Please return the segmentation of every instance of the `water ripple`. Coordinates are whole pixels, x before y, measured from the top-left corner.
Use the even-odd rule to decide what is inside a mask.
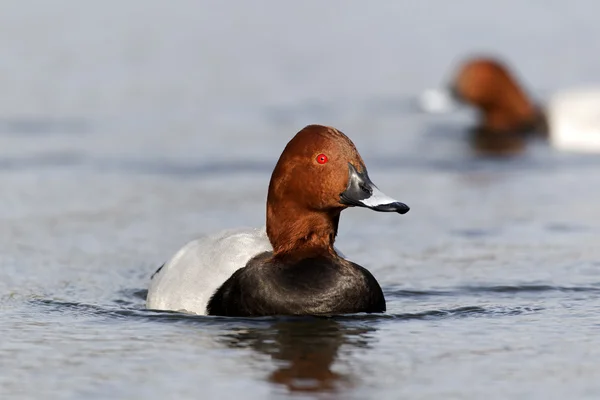
[[[149,322],[162,322],[199,323],[209,325],[223,325],[241,323],[255,323],[281,321],[301,321],[323,319],[338,321],[359,322],[399,320],[403,321],[424,320],[489,316],[517,315],[529,312],[534,312],[540,310],[527,307],[491,307],[467,306],[449,309],[443,309],[429,310],[415,313],[377,314],[357,314],[322,316],[280,316],[258,317],[234,317],[206,316],[186,314],[177,312],[148,310],[140,308],[113,307],[83,303],[45,299],[32,299],[29,303],[35,307],[44,307],[50,311],[63,314],[67,312],[86,317],[93,317],[123,319],[139,319]]]
[[[505,285],[483,286],[461,286],[454,288],[435,290],[392,289],[390,290],[384,290],[386,296],[407,297],[453,296],[458,296],[468,294],[508,293],[513,294],[544,293],[555,292],[570,293],[574,292],[583,293],[600,293],[600,286],[558,286],[538,284],[525,284],[523,285]]]

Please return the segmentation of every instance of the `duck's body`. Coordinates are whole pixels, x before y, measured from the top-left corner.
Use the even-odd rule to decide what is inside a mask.
[[[272,247],[264,229],[241,228],[237,229],[227,230],[191,241],[182,248],[152,276],[147,298],[147,308],[161,310],[172,310],[203,315],[207,314],[207,305],[211,297],[224,282],[231,277],[235,271],[243,267],[255,256],[263,252],[272,251]]]
[[[170,310],[203,315],[208,314],[207,306],[213,294],[238,270],[246,266],[251,259],[262,254],[271,254],[273,249],[266,233],[266,227],[258,229],[254,228],[240,228],[226,230],[199,238],[190,242],[183,247],[167,262],[156,271],[152,276],[147,298],[147,309]],[[340,257],[344,257],[342,253],[336,249],[336,254]]]
[[[552,95],[547,108],[550,130],[550,139],[553,146],[562,150],[592,153],[600,152],[600,87],[575,89],[565,90]]]
[[[303,315],[340,314],[358,312],[384,312],[386,308],[385,300],[379,284],[369,271],[358,265],[332,254],[313,255],[297,260],[276,259],[271,252],[264,252],[253,258],[245,267],[238,270],[216,291],[207,308],[209,314],[236,316],[279,315]]]
[[[364,163],[351,141],[341,132],[333,128],[311,125],[300,131],[286,146],[272,174],[267,199],[267,217],[266,230],[246,230],[227,231],[188,243],[174,257],[155,273],[147,296],[147,308],[213,315],[240,316],[330,314],[385,311],[385,300],[379,285],[371,273],[364,268],[340,257],[334,246],[341,210],[352,206],[365,207],[378,211],[405,213],[409,210],[407,206],[381,193],[370,180]]]

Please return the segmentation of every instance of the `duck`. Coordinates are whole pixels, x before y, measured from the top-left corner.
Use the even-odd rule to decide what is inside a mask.
[[[472,144],[476,151],[481,153],[498,154],[513,154],[522,152],[526,148],[527,138],[548,136],[548,127],[546,115],[542,108],[535,103],[526,92],[513,72],[507,64],[498,59],[489,57],[476,57],[468,59],[460,65],[450,85],[450,92],[458,102],[472,106],[479,111],[480,117],[478,124],[472,131]]]
[[[600,152],[600,88],[591,86],[565,89],[552,93],[544,106],[536,102],[530,97],[509,65],[496,57],[484,56],[467,57],[457,68],[449,84],[449,90],[426,90],[419,98],[421,108],[428,112],[442,113],[454,109],[456,104],[463,104],[479,110],[480,120],[471,132],[471,143],[476,152],[491,155],[512,155],[522,153],[526,148],[529,139],[535,138],[546,141],[557,150],[579,152]]]
[[[175,311],[194,314],[233,317],[251,317],[281,315],[330,315],[356,313],[381,313],[386,311],[386,302],[380,284],[367,269],[342,257],[334,246],[341,212],[350,207],[362,207],[380,212],[408,213],[409,209],[407,205],[386,195],[371,181],[364,162],[352,141],[341,130],[321,125],[307,125],[288,142],[274,168],[268,188],[266,207],[266,224],[264,228],[239,228],[220,232],[191,241],[182,248],[152,276],[146,302],[147,309]]]

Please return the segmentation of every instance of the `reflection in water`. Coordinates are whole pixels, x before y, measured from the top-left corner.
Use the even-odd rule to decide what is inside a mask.
[[[342,374],[332,371],[331,367],[337,357],[340,347],[344,344],[364,348],[368,348],[374,327],[361,325],[360,327],[342,324],[330,319],[313,318],[307,319],[302,318],[282,321],[278,321],[268,326],[252,327],[225,335],[221,340],[230,347],[248,347],[260,353],[270,355],[275,362],[276,370],[267,377],[269,382],[285,386],[290,391],[313,392],[334,392],[346,387],[353,386],[353,382],[356,378],[349,374]]]

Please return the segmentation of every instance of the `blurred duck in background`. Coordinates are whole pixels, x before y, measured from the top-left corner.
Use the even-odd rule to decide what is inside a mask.
[[[566,90],[552,95],[546,106],[542,107],[531,99],[514,74],[505,63],[490,57],[474,57],[466,60],[459,66],[450,83],[450,91],[427,90],[420,99],[422,108],[430,112],[444,112],[453,108],[452,103],[457,102],[475,107],[481,115],[478,124],[472,131],[472,143],[476,151],[486,154],[505,155],[520,153],[526,148],[527,139],[535,137],[548,138],[553,147],[562,150],[586,152],[600,152],[600,88],[587,88]]]
[[[522,151],[525,146],[525,139],[529,136],[547,136],[548,128],[545,115],[533,102],[506,65],[497,60],[489,58],[477,58],[468,60],[460,66],[451,84],[451,92],[456,100],[471,105],[480,111],[480,119],[479,123],[472,132],[473,144],[477,150],[485,153],[504,154],[510,154]]]

